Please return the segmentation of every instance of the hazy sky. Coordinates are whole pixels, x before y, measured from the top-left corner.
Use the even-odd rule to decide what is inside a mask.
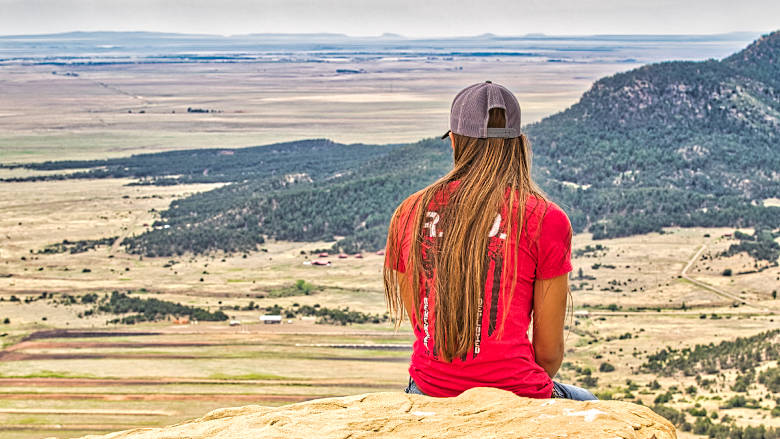
[[[0,0],[0,35],[50,33],[77,30],[136,30],[218,34],[331,32],[359,36],[391,32],[413,37],[471,35],[490,32],[500,35],[520,35],[532,32],[551,34],[659,33],[702,34],[738,31],[770,31],[780,28],[780,1],[776,0],[571,0],[331,0]]]

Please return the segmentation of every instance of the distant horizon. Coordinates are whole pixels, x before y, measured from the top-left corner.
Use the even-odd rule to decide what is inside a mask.
[[[354,38],[378,38],[385,34],[397,34],[411,39],[456,38],[463,36],[543,34],[552,37],[599,35],[710,35],[749,32],[753,29],[776,29],[779,25],[780,3],[775,0],[742,0],[738,5],[729,0],[658,0],[651,2],[640,0],[521,0],[495,0],[487,4],[465,0],[430,0],[421,3],[416,0],[228,0],[216,2],[205,0],[41,0],[0,0],[0,32],[5,36],[53,34],[81,31],[156,32],[203,35],[238,36],[257,34],[339,34]]]
[[[541,32],[531,32],[523,34],[502,34],[489,32],[478,34],[448,35],[406,35],[394,32],[384,32],[379,34],[365,35],[350,34],[337,32],[256,32],[229,34],[194,32],[178,32],[155,30],[110,29],[96,30],[84,30],[80,29],[45,33],[0,33],[0,37],[27,37],[78,34],[94,34],[105,33],[128,34],[160,34],[175,35],[221,37],[227,38],[236,37],[261,36],[325,36],[355,38],[396,38],[420,40],[435,39],[482,38],[488,37],[507,38],[533,38],[537,37],[554,38],[597,37],[620,37],[624,36],[641,37],[707,37],[754,34],[765,35],[780,30],[780,25],[777,29],[763,30],[738,30],[725,32],[703,33],[607,33],[558,34]]]

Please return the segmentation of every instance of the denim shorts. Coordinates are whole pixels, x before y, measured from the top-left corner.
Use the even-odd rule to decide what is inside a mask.
[[[598,398],[586,389],[569,384],[560,383],[553,380],[553,391],[552,398],[562,398],[581,401],[594,400],[598,400]]]
[[[425,395],[417,386],[413,379],[412,379],[410,375],[409,379],[409,383],[408,386],[404,390],[405,393],[407,393]]]
[[[560,383],[556,381],[553,381],[553,391],[552,398],[562,398],[581,401],[594,400],[598,399],[589,390],[573,385]],[[409,376],[409,385],[404,389],[405,393],[425,395],[417,386],[413,379]]]

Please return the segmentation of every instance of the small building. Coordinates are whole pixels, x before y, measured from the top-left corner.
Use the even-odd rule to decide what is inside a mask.
[[[357,253],[353,255],[355,258],[362,259],[363,257],[362,253]]]
[[[236,326],[240,325],[240,321],[236,320],[230,320],[229,323],[230,326]]]
[[[331,264],[331,262],[329,261],[318,259],[311,262],[311,265],[320,266],[330,266]]]
[[[265,324],[281,324],[282,320],[282,316],[280,315],[260,315],[259,320]]]
[[[382,249],[378,251],[377,250],[376,255],[385,255],[385,251],[386,250]]]
[[[344,253],[340,253],[338,256],[339,259],[344,259],[348,258],[348,255]]]
[[[318,257],[323,258],[328,258],[329,256],[330,255],[326,252],[322,252],[318,254]]]

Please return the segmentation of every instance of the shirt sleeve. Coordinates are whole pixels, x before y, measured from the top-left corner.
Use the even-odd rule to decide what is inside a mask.
[[[565,212],[551,202],[542,221],[538,244],[538,254],[536,278],[547,279],[554,278],[572,271],[571,256],[571,246],[572,230],[570,222]]]

